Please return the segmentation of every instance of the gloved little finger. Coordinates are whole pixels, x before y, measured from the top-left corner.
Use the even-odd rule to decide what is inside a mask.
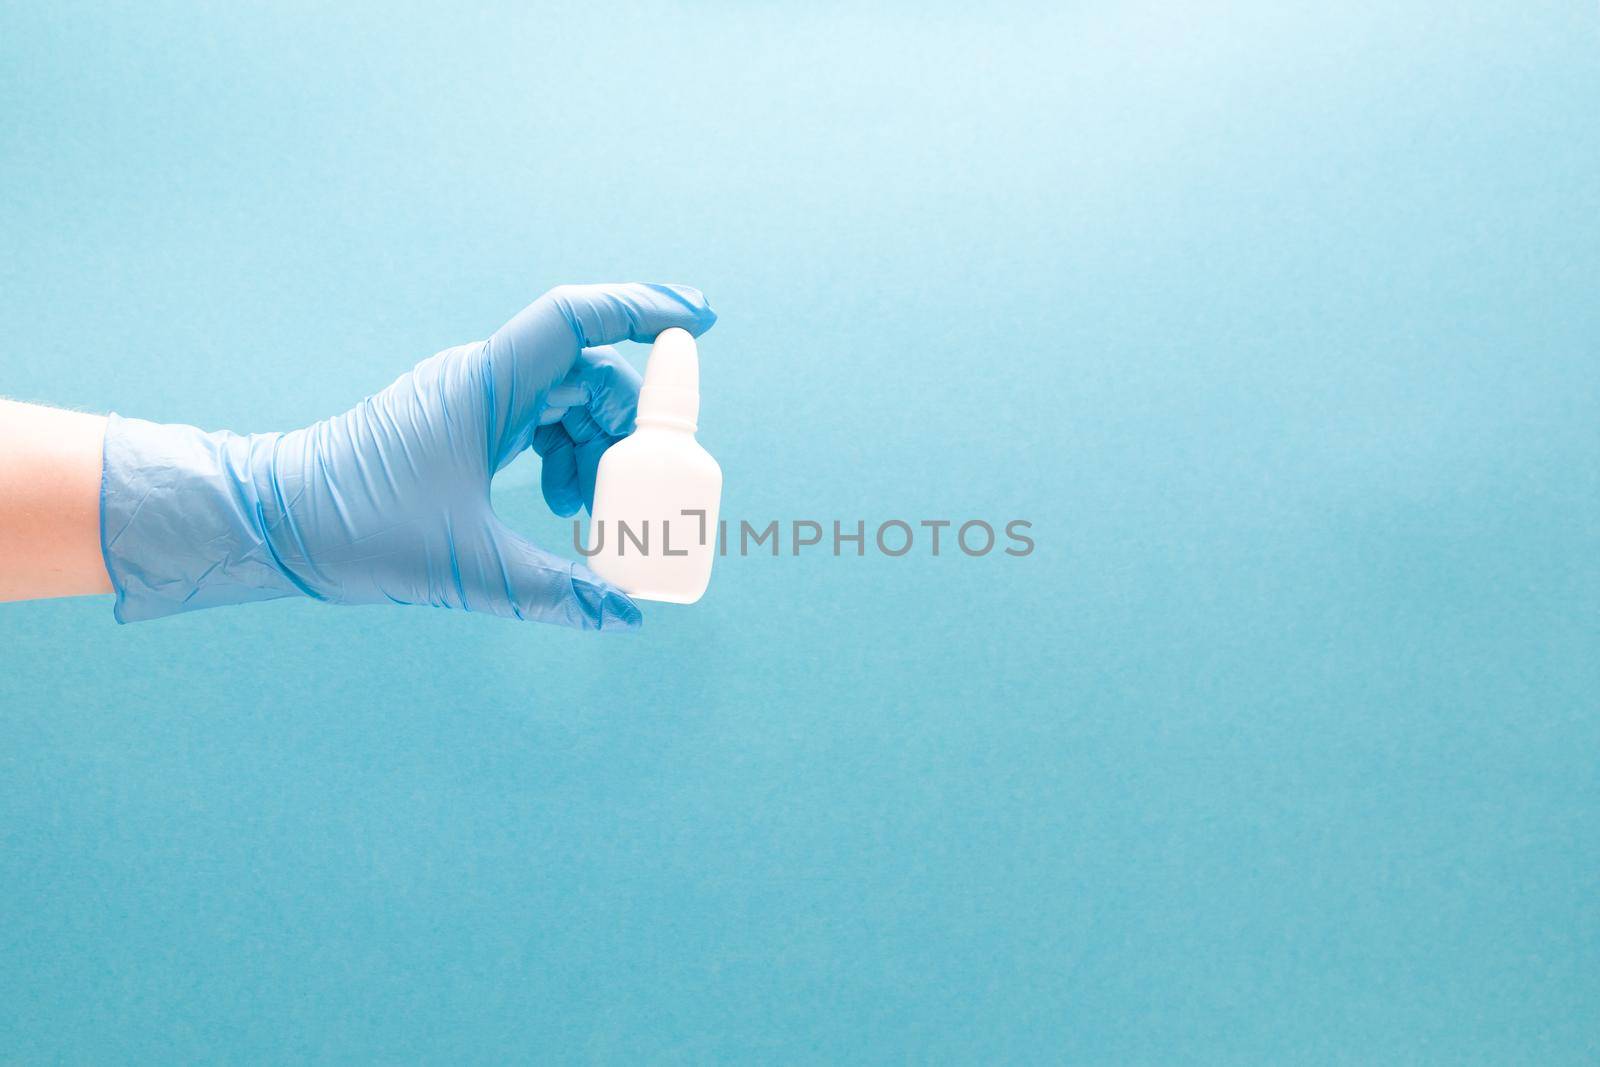
[[[583,501],[584,507],[592,513],[593,509],[598,467],[603,454],[621,439],[601,432],[575,445],[575,450],[578,485],[578,494]]]
[[[575,515],[584,504],[579,487],[577,457],[574,443],[560,423],[538,427],[534,433],[532,447],[541,458],[541,487],[545,500],[553,512],[564,517]]]

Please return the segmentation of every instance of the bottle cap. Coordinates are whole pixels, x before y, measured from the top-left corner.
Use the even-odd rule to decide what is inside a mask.
[[[699,397],[698,353],[694,336],[681,328],[670,328],[658,334],[648,359],[638,406],[638,420],[668,424],[694,431],[697,427]]]

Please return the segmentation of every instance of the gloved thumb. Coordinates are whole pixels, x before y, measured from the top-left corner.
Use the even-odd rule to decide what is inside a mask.
[[[500,524],[494,533],[505,597],[509,599],[510,613],[521,619],[557,624],[585,630],[617,632],[637,630],[642,624],[642,612],[624,593],[582,565],[546,551]]]

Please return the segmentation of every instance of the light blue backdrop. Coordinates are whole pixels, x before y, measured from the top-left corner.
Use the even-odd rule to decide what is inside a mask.
[[[657,278],[702,286],[723,318],[705,342],[704,442],[723,463],[732,518],[1032,520],[1034,556],[728,559],[699,607],[652,607],[637,639],[607,639],[446,613],[275,603],[116,628],[104,599],[0,607],[0,1060],[7,1062],[506,1062],[510,1061],[1576,1063],[1600,1056],[1600,13],[1593,3],[1115,4],[1039,7],[591,5],[428,13],[386,5],[9,5],[0,17],[0,393],[238,431],[288,428],[340,410],[438,348],[481,337],[551,284]],[[497,506],[520,527],[568,547],[569,528],[543,511],[531,458],[497,482]]]

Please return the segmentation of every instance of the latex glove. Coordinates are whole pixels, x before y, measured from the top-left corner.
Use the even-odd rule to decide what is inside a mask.
[[[101,493],[101,535],[119,622],[144,620],[188,610],[298,595],[338,604],[423,604],[594,629],[633,629],[641,623],[640,611],[623,593],[581,565],[538,548],[499,521],[490,505],[492,475],[531,444],[543,457],[542,485],[551,508],[565,516],[592,502],[595,468],[607,446],[632,431],[640,376],[607,345],[623,340],[648,341],[670,326],[702,334],[716,319],[700,292],[684,286],[630,284],[558,287],[528,307],[486,341],[442,351],[345,413],[293,432],[244,435],[111,416],[107,427]]]

